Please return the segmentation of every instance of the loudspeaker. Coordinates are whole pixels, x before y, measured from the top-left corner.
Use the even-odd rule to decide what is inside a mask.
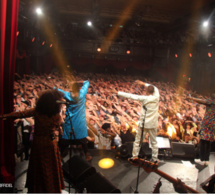
[[[72,184],[72,188],[76,188],[76,192],[80,193],[84,191],[84,189],[86,189],[88,194],[89,193],[120,193],[120,190],[118,189],[112,184],[101,174],[96,172],[96,169],[89,164],[80,157],[78,156],[73,156],[71,159],[66,162],[63,166],[63,170],[65,179],[71,184]]]
[[[127,158],[132,156],[133,144],[133,142],[128,142],[120,146],[118,150],[118,154],[120,157]],[[142,157],[147,156],[151,156],[152,152],[151,148],[149,148],[149,144],[147,142],[143,142],[142,145],[140,152],[140,155],[141,157],[144,156]]]
[[[120,193],[122,192],[118,189],[101,174],[102,173],[97,172],[97,173],[87,178],[87,179],[84,183],[84,188],[88,189],[87,190],[87,193]]]
[[[183,143],[177,142],[173,142],[171,143],[172,153],[173,157],[178,157],[188,159],[194,159],[195,157],[195,148],[193,144]]]
[[[80,157],[78,156],[74,156],[66,162],[63,166],[63,171],[65,178],[69,180],[73,185],[77,185],[78,183],[82,182],[88,177],[96,173],[96,169],[93,167],[92,167],[85,161]]]
[[[119,147],[118,153],[120,157],[127,158],[132,156],[133,142],[128,142],[124,144]]]

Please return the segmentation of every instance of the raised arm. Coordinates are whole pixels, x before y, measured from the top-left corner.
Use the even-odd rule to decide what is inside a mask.
[[[98,136],[98,131],[90,124],[89,119],[88,117],[87,119],[87,125],[94,134]]]
[[[138,80],[137,79],[134,83],[144,86],[145,86],[146,83],[142,81]]]
[[[196,98],[188,96],[186,96],[186,98],[194,101],[201,104],[209,104],[207,100],[203,99]]]
[[[151,86],[151,84],[143,82],[144,81],[136,80],[135,83],[141,85],[145,87],[148,87],[150,84]],[[159,91],[157,87],[153,85],[152,86],[154,87],[154,91],[153,95],[159,97]]]
[[[117,95],[121,97],[122,97],[135,100],[140,101],[144,101],[146,98],[146,96],[142,95],[135,95],[130,93],[126,93],[124,92],[118,91]]]
[[[45,86],[50,89],[53,89],[53,87],[57,87],[53,84],[48,83],[48,81],[46,81],[44,82],[41,78],[37,78],[38,83],[39,83]]]
[[[0,119],[2,119],[6,120],[8,118],[25,118],[33,116],[35,112],[35,109],[33,108],[23,111],[19,112],[12,112],[8,114],[4,114],[0,116]]]
[[[116,135],[116,134],[112,128],[112,127],[111,125],[110,131],[107,131],[105,130],[101,127],[100,131],[104,134],[109,135],[113,137],[117,136]]]
[[[83,83],[83,85],[80,91],[80,96],[84,96],[88,93],[87,92],[89,85],[89,81],[88,80],[84,81],[79,81],[76,83],[80,83],[78,82]]]

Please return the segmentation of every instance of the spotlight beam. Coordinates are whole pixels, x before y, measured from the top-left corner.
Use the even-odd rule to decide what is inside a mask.
[[[113,26],[112,30],[110,32],[107,36],[102,44],[102,46],[101,47],[105,49],[103,49],[104,53],[108,53],[106,52],[108,51],[110,46],[122,29],[122,28],[118,27],[121,25],[125,26],[124,25],[126,22],[128,18],[126,17],[131,14],[133,9],[136,7],[139,1],[137,0],[131,0],[133,1],[129,1],[128,5],[125,7],[122,13],[119,18]]]
[[[54,29],[53,25],[53,21],[47,20],[44,16],[43,20],[40,21],[42,26],[44,30],[44,35],[46,36],[46,40],[51,43],[55,43],[53,44],[56,46],[52,47],[52,50],[54,54],[55,60],[61,74],[64,75],[65,80],[70,81],[75,81],[75,77],[74,77],[73,73],[70,72],[67,67],[67,64],[69,64],[67,59],[63,52],[63,48],[61,44],[60,40],[58,40],[58,37],[54,35],[54,32],[56,32]]]
[[[186,43],[184,46],[183,52],[181,55],[181,61],[178,73],[178,75],[176,75],[177,79],[176,81],[176,85],[179,86],[184,87],[185,84],[182,76],[180,75],[186,74],[184,75],[189,75],[191,71],[191,67],[190,65],[191,63],[190,56],[187,54],[192,53],[192,52],[195,45],[195,40],[192,39],[191,41]],[[195,20],[199,20],[200,18],[198,10],[200,10],[204,1],[205,0],[201,0],[199,1],[194,1],[193,8],[193,14],[190,21],[191,21]],[[192,29],[196,29],[198,24],[196,23],[192,23],[190,22],[190,24],[189,28]],[[177,92],[180,94],[180,91]],[[179,88],[178,89],[179,91]]]

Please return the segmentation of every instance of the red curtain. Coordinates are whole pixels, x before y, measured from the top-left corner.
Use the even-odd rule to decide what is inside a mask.
[[[19,0],[1,0],[0,15],[1,15],[0,22],[0,71],[0,114],[7,113],[13,111],[13,87],[15,66],[17,37],[16,35],[18,24],[18,14]],[[14,140],[15,134],[12,120],[8,120],[4,121],[0,120],[0,168],[1,178],[3,183],[14,183],[15,162],[14,157],[14,145],[15,141]]]

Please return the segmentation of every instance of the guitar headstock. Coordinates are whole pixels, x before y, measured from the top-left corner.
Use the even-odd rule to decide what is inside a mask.
[[[138,166],[142,167],[145,171],[149,173],[149,172],[153,172],[157,170],[158,164],[158,163],[148,161],[144,159],[138,158],[133,158],[135,159],[130,158],[129,161],[132,165],[137,166]]]

